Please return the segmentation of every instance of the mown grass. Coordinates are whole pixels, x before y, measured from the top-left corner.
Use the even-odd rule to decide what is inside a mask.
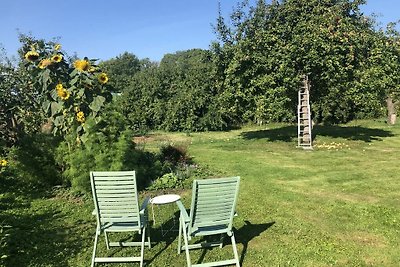
[[[141,144],[147,149],[151,149],[163,142],[173,142],[178,145],[187,146],[196,163],[206,167],[219,176],[241,176],[241,185],[235,225],[239,253],[242,266],[398,266],[400,261],[400,167],[398,163],[400,148],[400,125],[388,126],[382,121],[356,121],[347,125],[335,126],[316,126],[314,130],[315,136],[314,151],[306,151],[296,148],[296,126],[276,124],[261,127],[251,126],[232,131],[185,134],[155,133]],[[95,226],[95,221],[91,214],[92,206],[91,200],[76,199],[60,193],[44,196],[19,199],[18,193],[3,193],[0,201],[3,209],[0,219],[10,226],[11,256],[3,261],[6,266],[88,266],[91,256]],[[152,232],[153,248],[144,252],[148,266],[185,266],[185,256],[176,254],[176,232],[161,238],[159,227],[161,223],[169,224],[176,208],[173,204],[157,209],[159,219]],[[194,262],[203,262],[231,256],[231,248],[229,244],[220,250],[195,251],[192,256]],[[102,239],[100,253],[129,254],[130,249],[107,251]],[[181,197],[188,208],[190,191],[181,191]],[[158,192],[144,192],[154,195]]]

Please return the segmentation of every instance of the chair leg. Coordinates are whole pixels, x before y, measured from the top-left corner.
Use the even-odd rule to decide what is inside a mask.
[[[146,227],[144,227],[142,233],[142,239],[141,248],[141,252],[140,267],[142,267],[143,266],[144,252],[145,237],[146,233]]]
[[[224,239],[225,235],[223,234],[222,233],[220,239],[220,243],[219,247],[222,248],[223,246]]]
[[[185,223],[182,219],[181,221],[181,225],[183,232],[183,237],[185,245],[185,249],[187,262],[187,266],[190,267],[191,267],[191,263],[189,251],[188,237],[186,231]]]
[[[92,259],[91,263],[91,267],[94,267],[95,263],[95,258],[97,245],[99,233],[96,229],[96,232],[94,244]]]
[[[110,249],[109,245],[109,241],[108,236],[106,231],[104,231],[105,236],[105,240],[107,248],[108,249]]]
[[[150,226],[148,223],[146,230],[147,228],[147,234],[148,248],[151,249],[151,243],[150,230]]]
[[[239,258],[238,256],[236,243],[235,238],[233,232],[232,233],[231,240],[233,249],[234,257],[235,257],[236,265],[238,267],[240,267]]]
[[[182,225],[181,221],[182,221],[180,218],[179,223],[179,227],[178,242],[178,254],[182,253],[181,252],[181,241],[182,229]]]

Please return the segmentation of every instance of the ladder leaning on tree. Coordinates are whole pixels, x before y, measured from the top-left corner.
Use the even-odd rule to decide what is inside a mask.
[[[311,86],[310,82],[307,75],[304,75],[302,85],[299,89],[298,96],[298,147],[302,147],[304,149],[312,149],[312,129],[311,112],[309,100],[309,94]]]

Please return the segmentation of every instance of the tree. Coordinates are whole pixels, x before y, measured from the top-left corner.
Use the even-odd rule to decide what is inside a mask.
[[[129,119],[133,128],[137,131],[145,129],[161,129],[175,131],[185,131],[189,132],[210,129],[219,129],[225,126],[225,122],[222,119],[219,113],[219,107],[214,100],[217,93],[215,89],[215,68],[213,55],[209,51],[198,49],[193,49],[165,55],[161,61],[159,66],[153,66],[138,73],[132,77],[129,87],[123,93],[121,99],[123,111]]]
[[[228,23],[220,15],[215,28],[220,41],[212,47],[218,58],[218,86],[222,103],[226,108],[232,122],[236,123],[251,122],[264,123],[270,121],[293,121],[296,116],[297,94],[299,78],[302,74],[308,74],[312,82],[311,99],[314,118],[318,121],[328,123],[346,122],[352,119],[378,116],[382,113],[381,92],[380,88],[372,88],[362,77],[366,66],[380,67],[370,61],[371,53],[370,48],[379,42],[378,33],[374,30],[372,21],[360,12],[359,6],[366,2],[362,0],[351,1],[347,0],[294,0],[274,1],[268,5],[264,1],[260,0],[255,7],[247,7],[247,1],[243,1],[232,14]],[[394,71],[391,75],[398,76]]]
[[[125,52],[120,55],[114,58],[102,62],[98,65],[103,69],[109,74],[110,78],[110,85],[114,88],[116,92],[120,92],[125,89],[128,85],[131,78],[138,72],[156,65],[156,63],[151,61],[147,58],[139,60],[137,56],[129,52]]]

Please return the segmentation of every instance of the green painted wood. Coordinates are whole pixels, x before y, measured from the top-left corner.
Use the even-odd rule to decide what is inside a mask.
[[[90,172],[90,177],[95,208],[94,212],[97,220],[97,227],[91,267],[96,263],[133,262],[140,262],[141,267],[143,264],[143,251],[145,243],[146,227],[147,222],[145,216],[148,200],[143,203],[139,209],[135,171],[126,171],[122,172]],[[142,242],[130,242],[133,244],[141,246],[141,257],[96,257],[96,249],[98,237],[103,232],[137,232],[142,235]],[[110,242],[106,237],[107,248],[111,245],[128,246],[129,242]],[[150,236],[147,242],[150,248]]]
[[[226,260],[214,262],[209,263],[195,264],[190,265],[193,267],[206,267],[219,266],[232,265],[236,264],[236,260],[234,259],[230,260]]]
[[[132,262],[136,262],[141,261],[141,257],[117,257],[111,258],[101,257],[97,257],[96,259],[95,257],[95,262],[98,263],[115,263]]]
[[[132,195],[132,191],[135,190],[135,187],[131,186],[130,187],[126,186],[122,187],[116,187],[108,188],[100,187],[100,185],[97,189],[97,193],[100,194],[106,193],[117,194],[128,193],[131,195]]]
[[[142,242],[110,242],[109,246],[112,247],[124,247],[141,246],[142,244]],[[150,243],[146,242],[145,241],[145,245],[147,245]]]
[[[109,186],[107,185],[115,186],[115,181],[113,180],[96,180],[96,185],[99,186]],[[135,183],[130,180],[121,180],[117,183],[120,185],[132,185],[136,186],[136,183]]]
[[[239,267],[239,263],[236,245],[232,230],[232,224],[235,211],[240,181],[240,177],[231,177],[229,178],[224,178],[200,180],[194,180],[193,185],[191,207],[189,217],[182,203],[177,203],[181,213],[178,246],[178,254],[182,248],[185,252],[188,266],[218,266],[234,264]],[[192,265],[190,260],[189,249],[203,246],[200,244],[191,245],[188,243],[192,236],[200,236],[215,235],[217,234],[226,234],[231,237],[234,259],[219,261],[215,262]],[[182,234],[185,242],[183,247],[181,247],[181,238]]]

